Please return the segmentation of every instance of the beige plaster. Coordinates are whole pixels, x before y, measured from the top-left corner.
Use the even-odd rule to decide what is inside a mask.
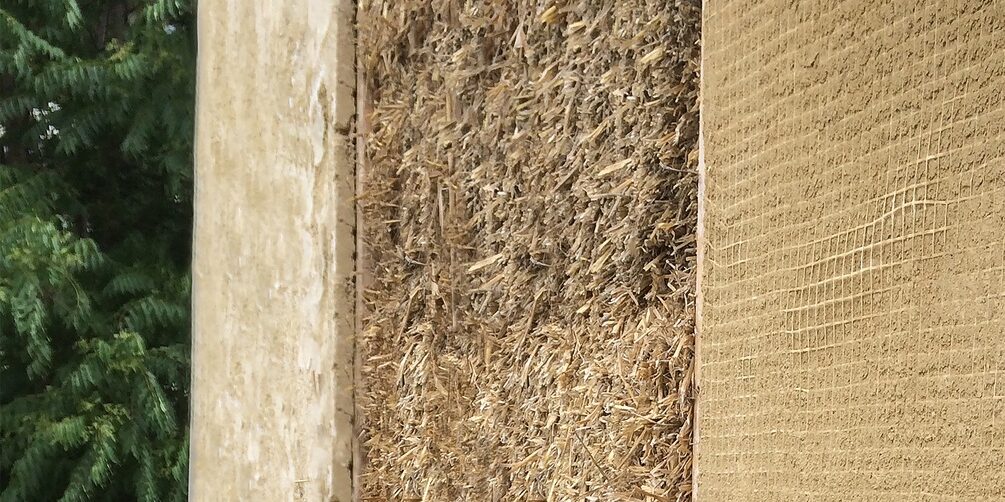
[[[348,501],[351,497],[352,384],[354,313],[353,271],[354,231],[354,155],[350,132],[354,114],[354,4],[348,0],[227,0],[200,2],[193,308],[193,348],[191,500],[204,501],[242,500],[255,501]]]

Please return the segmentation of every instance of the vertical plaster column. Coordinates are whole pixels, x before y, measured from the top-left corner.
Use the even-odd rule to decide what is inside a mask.
[[[353,284],[354,220],[354,146],[350,137],[354,115],[354,3],[346,0],[220,0],[199,2],[199,42],[193,292],[193,356],[191,474],[192,501],[349,501],[351,497],[354,298]]]

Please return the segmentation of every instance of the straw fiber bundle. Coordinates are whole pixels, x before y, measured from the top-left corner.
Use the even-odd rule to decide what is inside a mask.
[[[361,478],[364,500],[690,500],[694,294],[700,1],[600,0],[582,2],[362,0],[359,13],[359,65],[363,76],[361,134],[364,149],[362,190],[364,262],[371,275],[363,284],[366,314],[359,346],[362,356],[358,394],[365,460]]]

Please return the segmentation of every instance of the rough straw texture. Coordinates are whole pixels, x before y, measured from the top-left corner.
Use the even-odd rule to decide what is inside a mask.
[[[363,376],[358,394],[366,453],[361,489],[365,500],[690,500],[694,283],[700,5],[697,1],[480,2],[363,0],[359,9],[360,65],[368,95],[362,133],[366,155],[362,205],[366,260],[372,273],[365,295],[368,312],[360,342]]]
[[[701,501],[935,501],[1005,500],[1005,337],[1005,137],[1005,14],[1002,2],[886,2],[882,1],[816,2],[717,0],[708,2],[703,90],[706,179],[705,223],[706,251],[701,342],[701,410],[697,482]]]

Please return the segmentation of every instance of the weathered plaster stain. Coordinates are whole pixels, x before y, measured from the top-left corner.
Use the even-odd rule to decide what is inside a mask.
[[[349,125],[354,117],[353,5],[350,1],[290,0],[202,2],[199,7],[200,39],[196,164],[196,213],[193,276],[193,423],[191,481],[191,500],[279,500],[350,501],[351,495],[352,350],[354,294],[352,288],[354,238],[353,234],[354,160]]]

